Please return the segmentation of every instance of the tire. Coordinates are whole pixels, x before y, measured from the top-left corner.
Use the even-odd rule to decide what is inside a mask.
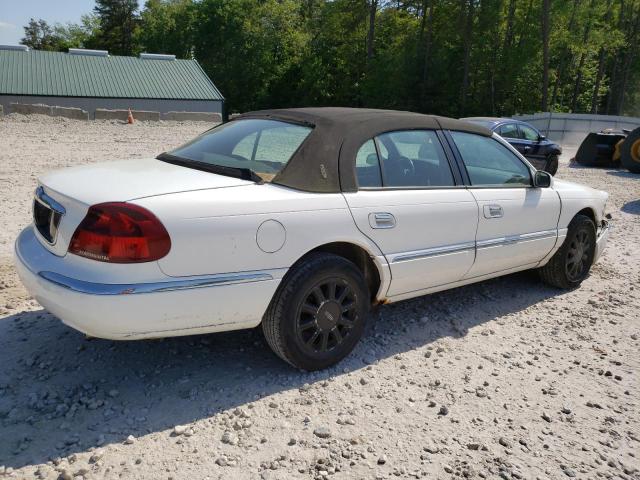
[[[553,176],[556,174],[559,166],[559,159],[558,155],[550,155],[548,158],[547,164],[545,170],[546,171]]]
[[[596,230],[594,223],[589,217],[580,214],[575,216],[569,224],[567,236],[562,245],[545,266],[539,269],[540,278],[550,286],[565,289],[577,288],[588,275],[593,261],[595,252]],[[581,258],[576,261],[577,255]]]
[[[620,159],[623,167],[633,173],[640,173],[640,128],[639,128],[632,131],[627,137],[622,144],[620,150],[621,155]]]
[[[294,265],[284,278],[272,300],[262,321],[263,333],[271,349],[281,358],[296,368],[310,371],[324,369],[337,363],[351,352],[363,334],[370,303],[369,289],[361,272],[353,263],[337,255],[325,253],[313,253]]]

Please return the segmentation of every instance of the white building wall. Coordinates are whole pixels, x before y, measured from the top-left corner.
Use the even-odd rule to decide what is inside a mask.
[[[546,112],[527,115],[517,115],[512,118],[524,121],[534,126],[549,138],[562,144],[569,145],[576,145],[580,144],[586,135],[591,132],[597,132],[601,130],[610,128],[616,130],[627,129],[631,130],[640,127],[640,118],[633,117],[581,114],[562,113],[556,112]]]
[[[66,97],[11,95],[10,95],[0,95],[0,102],[6,115],[11,112],[10,103],[35,104],[43,104],[53,106],[80,108],[89,112],[89,118],[94,119],[96,108],[115,110],[124,109],[155,111],[162,113],[173,111],[200,112],[210,112],[222,114],[223,106],[223,100],[179,100],[112,98]]]

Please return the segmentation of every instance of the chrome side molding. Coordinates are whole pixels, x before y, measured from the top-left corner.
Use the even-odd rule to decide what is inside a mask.
[[[125,295],[153,293],[201,288],[264,281],[273,279],[272,275],[265,273],[248,273],[213,275],[194,278],[158,282],[121,284],[110,284],[89,282],[68,277],[64,275],[48,271],[42,271],[37,274],[42,278],[56,285],[74,292],[93,295]]]
[[[460,253],[468,250],[472,250],[502,245],[508,245],[531,240],[535,240],[547,238],[554,238],[558,236],[557,230],[547,230],[543,231],[490,239],[474,242],[469,242],[436,247],[415,251],[399,253],[392,257],[391,263],[394,263],[413,260],[435,256],[456,253]]]
[[[475,249],[475,242],[468,242],[466,243],[456,244],[431,248],[412,252],[403,253],[392,258],[391,263],[395,263],[440,255],[455,253],[459,253],[465,251]]]
[[[547,238],[557,237],[557,230],[547,230],[543,231],[535,232],[491,239],[483,240],[477,242],[477,248],[486,248],[496,246],[513,244],[530,240],[535,240]]]

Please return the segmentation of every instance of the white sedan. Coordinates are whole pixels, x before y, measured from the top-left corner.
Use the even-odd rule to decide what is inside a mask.
[[[15,244],[16,262],[21,279],[38,302],[70,326],[92,336],[120,340],[198,334],[262,326],[266,339],[277,355],[298,368],[312,370],[331,366],[349,353],[361,337],[370,306],[394,302],[527,269],[537,269],[545,282],[558,288],[574,288],[584,280],[606,244],[609,230],[604,211],[608,193],[556,179],[534,168],[504,140],[479,126],[446,118],[394,111],[333,108],[274,110],[249,113],[210,130],[185,145],[152,159],[116,161],[55,171],[40,177],[33,205],[33,224],[22,231]]]

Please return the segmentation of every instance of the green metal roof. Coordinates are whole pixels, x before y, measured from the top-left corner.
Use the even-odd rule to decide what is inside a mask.
[[[0,94],[50,96],[128,98],[208,100],[223,100],[223,96],[195,60],[185,60],[143,59],[137,57],[76,55],[62,52],[0,50]]]

